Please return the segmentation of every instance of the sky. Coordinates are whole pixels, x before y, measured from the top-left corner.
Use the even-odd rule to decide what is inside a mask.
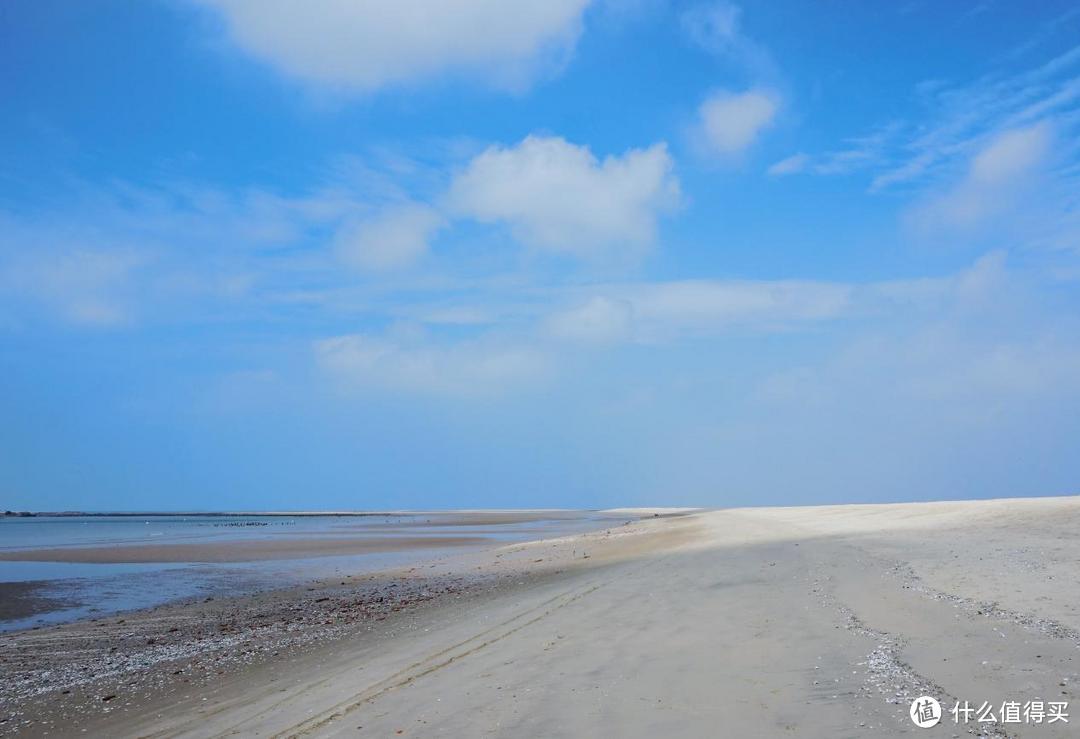
[[[144,0],[9,0],[0,5],[0,508],[40,510],[341,509],[787,505],[1077,494],[1080,484],[1080,13],[1074,3],[655,0]]]

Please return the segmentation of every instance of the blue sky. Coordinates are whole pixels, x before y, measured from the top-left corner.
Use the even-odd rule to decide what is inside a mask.
[[[1070,2],[663,2],[659,0],[305,2],[278,0],[12,1],[0,10],[0,507],[37,509],[344,508],[790,504],[1069,494],[1080,490],[1080,14]]]

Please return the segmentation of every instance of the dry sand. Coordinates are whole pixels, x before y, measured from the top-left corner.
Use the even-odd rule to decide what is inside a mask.
[[[757,736],[1075,736],[1080,719],[1075,687],[1080,672],[1080,499],[1063,498],[984,502],[727,510],[650,518],[594,533],[442,559],[420,568],[229,602],[166,608],[117,620],[5,636],[0,661],[7,696],[0,707],[6,727],[32,734],[130,736],[461,736],[552,737]],[[953,724],[951,716],[925,733],[909,722],[908,703],[926,693],[945,703],[1013,700],[1071,701],[1069,724]]]

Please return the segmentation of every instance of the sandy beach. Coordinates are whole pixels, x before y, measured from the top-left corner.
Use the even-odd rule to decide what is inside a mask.
[[[927,736],[1073,736],[1080,724],[1076,687],[1080,671],[1080,498],[702,511],[621,510],[636,520],[593,532],[442,557],[421,565],[251,596],[173,605],[128,615],[4,635],[0,647],[0,732],[32,736],[548,736],[899,736],[918,732],[907,714],[913,697],[933,695],[948,709],[958,701],[993,704],[996,720],[955,724],[948,714]],[[1005,722],[996,706],[1033,700],[1070,702],[1075,718],[1037,725]]]

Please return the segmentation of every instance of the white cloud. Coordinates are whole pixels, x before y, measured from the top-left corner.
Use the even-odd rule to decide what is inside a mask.
[[[581,33],[582,15],[591,0],[546,0],[542,2],[513,3],[502,0],[394,0],[306,0],[199,0],[223,13],[232,40],[248,53],[297,78],[320,86],[369,92],[395,84],[422,81],[450,73],[465,75],[502,87],[519,88],[547,70],[565,62]]]
[[[399,392],[452,396],[485,395],[532,386],[550,376],[567,357],[568,345],[614,348],[630,343],[675,342],[692,337],[715,337],[731,331],[771,332],[838,318],[852,309],[853,287],[843,284],[790,281],[733,282],[711,281],[682,281],[674,282],[613,284],[558,291],[548,299],[565,307],[535,306],[539,310],[510,333],[489,326],[470,339],[440,340],[409,323],[384,335],[350,334],[318,340],[312,344],[317,365],[345,388],[394,390]],[[495,303],[486,308],[498,315],[506,312]]]
[[[741,11],[735,4],[722,1],[702,4],[689,9],[680,17],[683,27],[693,41],[707,50],[719,53],[730,49],[738,42]]]
[[[877,282],[857,286],[853,294],[853,300],[861,314],[882,317],[893,315],[912,316],[919,314],[932,317],[950,311],[956,314],[982,309],[988,304],[999,303],[1004,299],[1008,284],[1006,266],[1006,253],[1002,250],[995,250],[982,255],[968,267],[952,275]]]
[[[699,125],[706,145],[712,152],[727,156],[738,154],[752,145],[761,132],[772,122],[779,108],[779,99],[774,93],[764,90],[751,90],[741,93],[722,91],[713,92],[699,107]]]
[[[598,344],[667,342],[696,337],[713,337],[732,332],[761,333],[788,331],[855,316],[886,318],[892,316],[931,315],[946,309],[957,311],[975,309],[1001,297],[1006,280],[1004,251],[993,251],[979,257],[971,266],[953,275],[910,280],[856,283],[797,280],[694,280],[596,285],[565,290],[560,298],[571,306],[553,311],[541,323],[545,334],[554,338]]]
[[[359,334],[350,334],[315,341],[314,348],[316,360],[320,367],[348,387],[386,389],[442,395],[486,395],[541,380],[547,371],[547,361],[543,354],[532,348],[479,340],[446,346],[416,341],[403,342]]]
[[[631,302],[603,297],[593,297],[583,304],[555,313],[548,318],[545,324],[547,333],[558,339],[593,344],[611,344],[628,339],[632,330],[633,308]]]
[[[51,231],[47,234],[36,233],[9,223],[12,228],[8,235],[17,235],[13,240],[14,250],[0,240],[0,297],[19,298],[44,307],[57,317],[72,324],[88,327],[113,327],[129,323],[134,319],[132,302],[133,282],[136,271],[149,261],[149,255],[127,248],[110,248],[73,245],[72,235]],[[57,248],[51,238],[62,244],[66,239],[70,245]]]
[[[789,329],[797,325],[838,318],[852,308],[853,286],[837,283],[786,280],[749,281],[687,280],[683,281],[597,285],[567,291],[578,298],[569,307],[555,310],[542,323],[545,333],[555,338],[583,343],[608,344],[627,342],[666,342],[690,336],[716,336],[732,330],[763,332]]]
[[[405,204],[391,207],[374,218],[346,224],[339,229],[335,239],[336,248],[344,261],[357,268],[376,271],[396,269],[412,265],[427,253],[430,240],[436,231],[445,224],[442,218],[432,207],[416,204]]]
[[[789,396],[831,397],[833,404],[845,404],[853,393],[881,396],[881,388],[890,387],[889,397],[899,399],[901,405],[931,403],[922,409],[938,422],[944,422],[955,414],[976,424],[994,419],[1004,405],[1014,404],[1014,410],[1028,410],[1025,405],[1037,397],[1074,396],[1080,392],[1080,347],[1063,336],[1025,323],[1027,336],[1008,336],[971,330],[951,312],[894,333],[867,334],[813,372],[801,372],[794,376],[767,379],[764,385],[770,391],[784,389]],[[777,386],[774,379],[786,380]],[[794,387],[786,381],[798,380]]]
[[[1000,133],[993,138],[972,158],[965,176],[951,188],[919,204],[908,216],[915,226],[922,229],[969,229],[983,225],[996,216],[1012,208],[1048,154],[1052,137],[1050,126],[1046,123]]]
[[[345,387],[452,396],[484,395],[531,386],[550,376],[565,359],[569,344],[613,349],[629,343],[669,343],[691,338],[714,337],[735,331],[762,333],[791,330],[809,324],[832,321],[854,310],[855,287],[846,284],[791,281],[714,281],[697,280],[651,283],[625,283],[556,290],[530,309],[501,305],[495,297],[470,307],[458,306],[456,313],[503,315],[499,326],[488,325],[468,339],[441,340],[410,323],[382,335],[351,334],[323,339],[312,344],[317,364]]]
[[[598,160],[587,147],[574,145],[560,138],[530,136],[514,147],[493,146],[474,158],[453,182],[447,199],[450,210],[486,223],[506,223],[521,242],[539,249],[596,257],[608,252],[612,247],[648,245],[654,240],[658,216],[678,203],[679,187],[667,147],[663,143]]]
[[[800,281],[728,281],[689,280],[634,286],[624,293],[632,304],[638,321],[640,334],[647,338],[665,338],[682,333],[713,334],[736,327],[752,327],[766,329],[784,328],[794,323],[835,318],[848,306],[850,288],[841,284]]]
[[[797,153],[775,163],[768,168],[767,173],[772,176],[782,176],[799,173],[805,170],[810,160],[808,156],[804,153]]]
[[[685,10],[680,17],[683,29],[694,43],[710,53],[725,57],[746,68],[756,77],[776,78],[776,66],[767,50],[744,34],[742,30],[742,15],[741,8],[725,0],[697,4]]]
[[[1006,183],[1018,176],[1022,176],[1042,160],[1047,151],[1050,139],[1050,131],[1048,125],[1042,124],[1021,129],[1008,131],[998,136],[976,155],[971,166],[970,179],[973,184],[988,186],[995,186]]]

